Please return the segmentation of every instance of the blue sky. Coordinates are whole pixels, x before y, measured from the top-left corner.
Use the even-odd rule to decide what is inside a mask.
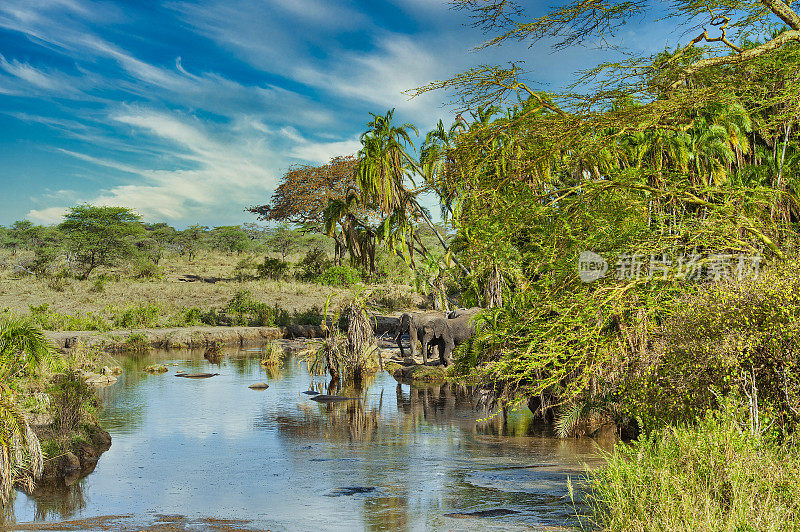
[[[523,59],[543,88],[556,91],[577,69],[597,62],[602,52],[585,48],[554,54],[522,45],[478,52],[471,51],[485,36],[466,25],[468,16],[437,0],[348,1],[344,0],[247,0],[179,1],[1,0],[0,5],[0,225],[27,218],[37,223],[57,223],[66,208],[84,202],[126,206],[138,211],[146,221],[166,221],[174,226],[239,224],[256,220],[242,209],[266,202],[283,172],[293,163],[323,163],[334,155],[354,153],[370,112],[381,113],[396,106],[396,118],[416,124],[424,135],[441,117],[450,122],[453,110],[442,106],[447,96],[438,92],[411,100],[402,92],[478,64]],[[662,50],[668,41],[643,23],[618,34],[635,50]]]

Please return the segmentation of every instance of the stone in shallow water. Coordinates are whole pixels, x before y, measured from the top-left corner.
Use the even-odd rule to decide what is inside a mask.
[[[311,400],[326,403],[342,401],[351,400],[356,400],[360,398],[356,397],[351,397],[331,395],[320,394],[311,397]]]
[[[259,383],[254,383],[247,387],[254,390],[264,390],[268,388],[269,387],[267,383],[261,382]]]
[[[350,487],[345,487],[339,488],[335,490],[326,496],[332,497],[345,496],[350,496],[358,494],[370,493],[375,491],[375,487],[354,486]]]
[[[461,518],[478,517],[484,518],[495,517],[500,517],[519,513],[518,511],[501,508],[497,509],[484,510],[469,512],[457,512],[445,514],[445,517]]]

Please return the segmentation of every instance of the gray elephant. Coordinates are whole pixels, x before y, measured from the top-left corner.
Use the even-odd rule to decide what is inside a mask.
[[[436,311],[421,313],[405,313],[401,316],[397,335],[395,340],[401,352],[401,356],[405,356],[402,344],[402,335],[408,330],[410,341],[412,358],[417,354],[416,348],[418,340],[422,341],[422,352],[423,362],[427,364],[428,344],[431,338],[425,336],[425,326],[435,319],[446,319],[445,313]]]
[[[474,319],[477,313],[481,309],[477,307],[472,307],[474,308],[460,314],[454,318],[436,318],[432,320],[424,326],[424,337],[429,338],[430,344],[439,348],[439,357],[442,364],[446,366],[453,363],[452,354],[455,347],[467,341],[475,333],[475,323]]]
[[[450,319],[456,318],[466,314],[470,314],[473,315],[477,313],[482,310],[482,307],[476,307],[454,309],[447,314],[447,318]]]

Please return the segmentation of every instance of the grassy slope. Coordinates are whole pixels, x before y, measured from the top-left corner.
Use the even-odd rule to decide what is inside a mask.
[[[197,307],[204,309],[224,307],[237,291],[246,290],[252,293],[254,299],[272,306],[276,303],[288,311],[303,311],[315,305],[323,307],[327,297],[347,293],[349,289],[303,282],[292,279],[279,281],[254,279],[240,282],[233,278],[234,267],[245,256],[229,255],[212,252],[201,252],[193,261],[177,256],[166,256],[159,265],[161,274],[159,279],[134,279],[126,268],[99,271],[86,281],[71,279],[59,280],[64,290],[54,289],[59,284],[50,279],[15,275],[12,268],[17,259],[6,252],[0,252],[0,310],[7,308],[19,314],[27,314],[30,306],[49,305],[51,310],[63,314],[99,313],[110,308],[153,303],[167,309]],[[224,279],[215,283],[177,281],[180,276],[190,274]],[[112,278],[120,277],[120,281],[108,280],[99,292],[94,289],[97,277],[103,274]],[[263,260],[263,256],[252,256],[253,263]],[[296,262],[301,256],[286,258]]]

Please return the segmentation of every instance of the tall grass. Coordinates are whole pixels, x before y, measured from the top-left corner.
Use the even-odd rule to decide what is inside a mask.
[[[642,531],[656,530],[687,531],[777,531],[800,530],[800,455],[796,449],[787,449],[761,434],[754,434],[740,423],[729,404],[725,410],[709,413],[694,426],[668,427],[630,445],[617,445],[606,466],[590,473],[589,482],[591,489],[590,499],[598,525],[609,530]]]

